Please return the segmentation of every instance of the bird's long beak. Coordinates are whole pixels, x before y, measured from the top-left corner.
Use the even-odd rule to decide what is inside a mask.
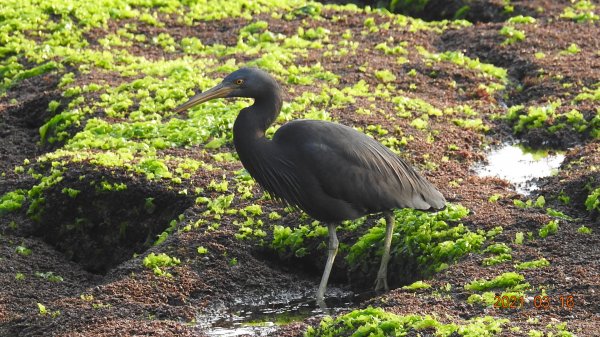
[[[174,109],[174,112],[179,113],[185,111],[194,106],[213,99],[218,98],[223,98],[228,96],[234,89],[234,88],[221,83],[216,86],[194,96],[185,103],[182,104]]]

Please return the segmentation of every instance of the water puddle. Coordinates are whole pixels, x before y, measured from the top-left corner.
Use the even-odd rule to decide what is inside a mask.
[[[197,322],[205,335],[212,336],[227,337],[250,336],[266,336],[275,332],[280,326],[295,322],[299,322],[310,317],[317,317],[336,314],[351,308],[358,299],[351,293],[347,292],[325,299],[330,307],[326,313],[318,307],[314,299],[314,293],[286,301],[270,301],[267,305],[264,300],[257,304],[247,305],[239,304],[234,307],[205,314],[197,318]]]
[[[205,329],[204,333],[209,336],[234,337],[245,335],[256,336],[265,336],[277,330],[278,326],[294,322],[301,321],[309,317],[321,314],[320,310],[314,307],[311,302],[291,302],[285,305],[276,305],[261,307],[254,307],[250,306],[231,309],[229,312],[214,316],[210,327]]]
[[[556,173],[560,165],[565,158],[564,153],[555,151],[543,150],[533,150],[517,144],[511,144],[507,143],[490,151],[487,156],[487,163],[479,163],[475,165],[474,169],[478,176],[485,177],[496,177],[504,179],[512,183],[518,193],[527,195],[537,189],[537,179],[550,176]]]

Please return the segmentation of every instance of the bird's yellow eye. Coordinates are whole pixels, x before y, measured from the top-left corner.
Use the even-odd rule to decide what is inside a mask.
[[[236,81],[235,79],[235,84],[238,85],[239,85],[243,84],[244,80],[242,79],[237,79]]]

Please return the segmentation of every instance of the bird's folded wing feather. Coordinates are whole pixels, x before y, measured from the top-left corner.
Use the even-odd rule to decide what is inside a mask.
[[[375,212],[395,208],[414,208],[419,209],[444,208],[445,200],[441,193],[405,162],[390,150],[373,139],[348,127],[338,124],[315,121],[301,121],[297,127],[304,130],[305,138],[296,144],[304,163],[318,181],[323,191],[332,197],[346,201],[358,209],[367,212]]]

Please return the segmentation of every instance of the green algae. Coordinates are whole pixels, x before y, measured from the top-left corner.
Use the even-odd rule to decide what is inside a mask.
[[[403,225],[395,227],[391,250],[391,259],[416,261],[419,272],[426,276],[446,268],[457,259],[470,252],[477,251],[486,240],[485,235],[471,231],[462,224],[451,226],[452,222],[458,221],[466,216],[469,211],[461,205],[450,205],[445,210],[435,213],[429,213],[406,209],[395,211],[396,222]],[[371,228],[350,247],[347,258],[350,265],[365,265],[374,264],[381,254],[382,243],[385,230],[385,221],[379,221]]]
[[[533,269],[545,267],[550,265],[550,262],[544,258],[541,258],[541,259],[529,261],[522,262],[518,264],[514,265],[517,270]]]
[[[588,211],[593,211],[600,212],[600,187],[591,191],[587,197],[584,203],[585,206]]]
[[[172,275],[164,270],[165,268],[179,265],[181,262],[178,258],[172,257],[164,253],[157,254],[151,253],[143,259],[143,265],[149,269],[153,270],[154,274],[158,276],[172,277]]]
[[[416,291],[420,290],[427,289],[431,288],[431,285],[423,281],[416,281],[409,285],[403,286],[402,289],[405,290],[412,291]]]
[[[0,197],[0,215],[1,215],[21,209],[26,198],[25,195],[26,192],[23,189],[8,192]]]
[[[512,272],[506,272],[490,280],[481,279],[473,281],[463,287],[467,290],[484,291],[495,289],[520,290],[524,290],[529,288],[529,283],[522,283],[526,277],[518,273]]]
[[[559,221],[557,220],[552,220],[538,230],[538,234],[541,238],[545,238],[550,235],[553,235],[557,233],[559,228]]]
[[[306,337],[363,336],[401,336],[413,331],[417,331],[425,329],[434,329],[437,336],[448,336],[457,334],[461,336],[494,336],[501,333],[505,324],[510,321],[506,319],[501,319],[488,316],[482,317],[477,317],[458,323],[442,323],[433,316],[407,315],[403,316],[388,312],[382,309],[370,307],[366,309],[353,311],[335,318],[327,317],[321,321],[318,327],[309,327],[305,334]]]

